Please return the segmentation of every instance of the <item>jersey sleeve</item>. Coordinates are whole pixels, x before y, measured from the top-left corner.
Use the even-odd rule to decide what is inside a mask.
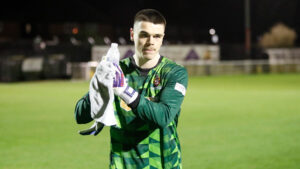
[[[152,122],[158,126],[162,128],[166,127],[171,121],[173,121],[180,111],[181,105],[183,101],[188,83],[188,75],[186,70],[184,67],[178,66],[168,73],[166,83],[162,90],[157,103],[149,100],[142,95],[138,98],[140,99],[138,105],[132,110],[136,115],[143,120]]]
[[[85,94],[80,100],[77,101],[75,108],[75,119],[78,124],[83,124],[91,122],[93,120],[90,114],[90,106],[89,93]]]

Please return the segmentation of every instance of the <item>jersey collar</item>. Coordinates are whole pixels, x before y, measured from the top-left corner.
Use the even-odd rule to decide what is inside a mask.
[[[130,56],[130,61],[131,63],[136,69],[140,71],[142,75],[147,75],[149,71],[153,69],[158,66],[161,62],[163,58],[164,57],[160,55],[159,61],[157,63],[154,67],[145,69],[141,68],[137,66],[133,57],[133,56],[134,55]]]

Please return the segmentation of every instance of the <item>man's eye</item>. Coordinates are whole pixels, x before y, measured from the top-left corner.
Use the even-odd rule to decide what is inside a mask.
[[[139,38],[140,37],[141,38],[145,38],[149,36],[146,34],[140,34]]]
[[[155,35],[154,38],[161,38],[161,35]]]

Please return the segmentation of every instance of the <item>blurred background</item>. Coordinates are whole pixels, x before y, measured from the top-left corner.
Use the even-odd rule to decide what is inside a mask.
[[[205,0],[199,2],[178,0],[170,1],[151,1],[139,0],[114,2],[116,1],[90,1],[76,0],[72,1],[9,1],[0,6],[0,80],[5,82],[25,80],[57,78],[78,78],[88,79],[90,68],[96,64],[89,61],[97,61],[106,51],[111,42],[117,42],[121,47],[122,57],[126,57],[134,52],[129,37],[129,30],[132,25],[134,14],[142,8],[155,8],[162,12],[167,20],[166,34],[162,54],[186,66],[191,75],[235,74],[237,73],[300,72],[298,64],[300,59],[299,42],[298,36],[300,28],[300,3],[296,0],[265,0],[261,1],[255,0],[231,0],[227,1]]]
[[[156,8],[167,18],[166,37],[160,53],[186,67],[189,74],[189,82],[178,125],[178,133],[182,147],[183,167],[187,169],[299,169],[300,163],[300,105],[300,0],[207,0],[196,1],[180,0],[164,0],[96,1],[88,0],[58,1],[51,0],[38,1],[34,0],[22,1],[11,0],[2,2],[0,8],[0,169],[81,169],[108,168],[110,146],[109,127],[105,127],[98,136],[80,136],[77,131],[91,127],[92,123],[77,125],[74,118],[74,111],[77,101],[88,92],[90,79],[98,62],[107,51],[112,42],[118,43],[121,57],[125,58],[134,53],[133,45],[129,38],[129,30],[132,26],[135,13],[144,8]]]

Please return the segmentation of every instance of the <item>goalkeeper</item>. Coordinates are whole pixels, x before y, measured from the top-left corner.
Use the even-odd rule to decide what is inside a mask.
[[[166,24],[166,20],[162,14],[156,10],[152,9],[143,9],[136,14],[134,20],[133,28],[130,29],[130,38],[134,42],[135,50],[134,55],[120,61],[118,65],[114,63],[115,71],[113,86],[114,99],[113,104],[117,125],[110,127],[111,146],[110,161],[110,168],[115,168],[119,169],[128,168],[134,168],[138,169],[149,168],[165,169],[178,168],[182,168],[182,155],[177,130],[177,125],[182,103],[185,95],[188,81],[188,77],[186,69],[165,57],[160,55],[159,51],[163,41]],[[75,110],[75,117],[78,124],[92,122],[89,92],[77,102]]]

